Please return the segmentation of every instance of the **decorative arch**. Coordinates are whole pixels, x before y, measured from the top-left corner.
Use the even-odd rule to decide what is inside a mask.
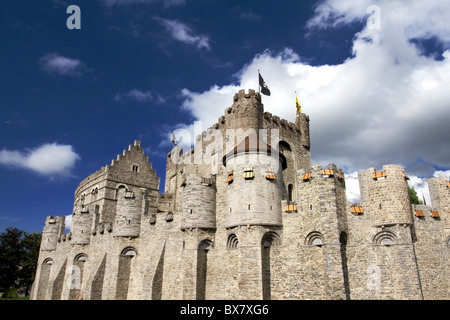
[[[77,254],[74,259],[74,261],[78,261],[85,262],[87,261],[87,255],[83,253],[79,253],[81,254]]]
[[[397,238],[395,234],[389,231],[380,231],[382,232],[378,232],[373,238],[373,244],[376,245],[388,246],[395,245],[397,242]]]
[[[324,243],[324,238],[321,232],[315,231],[313,231],[308,234],[305,239],[305,245],[316,246],[317,246],[321,247]]]
[[[233,233],[229,235],[227,241],[227,249],[236,249],[238,246],[239,242],[237,237],[236,234]]]

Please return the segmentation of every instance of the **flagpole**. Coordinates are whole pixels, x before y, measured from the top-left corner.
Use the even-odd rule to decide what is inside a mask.
[[[260,71],[258,68],[258,92],[260,95],[260,90],[259,79]]]

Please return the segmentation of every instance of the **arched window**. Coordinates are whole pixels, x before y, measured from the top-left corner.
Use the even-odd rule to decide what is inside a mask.
[[[315,246],[319,246],[320,247],[323,245],[324,241],[323,235],[319,232],[317,231],[313,231],[306,236],[305,241],[305,245]]]
[[[98,189],[100,188],[96,187],[92,189],[91,192],[91,202],[94,201],[96,201],[98,198]]]
[[[228,236],[227,245],[227,249],[236,249],[238,246],[238,239],[236,235],[235,234],[231,234]]]

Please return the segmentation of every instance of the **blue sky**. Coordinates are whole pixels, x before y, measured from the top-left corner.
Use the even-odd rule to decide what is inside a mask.
[[[0,5],[0,213],[0,230],[13,225],[28,232],[41,231],[46,215],[71,215],[74,192],[79,182],[114,159],[136,139],[140,140],[161,181],[161,192],[164,186],[166,155],[171,149],[170,136],[171,130],[192,130],[195,121],[201,122],[204,129],[212,125],[231,104],[233,94],[240,89],[258,89],[258,68],[272,92],[270,97],[263,96],[264,109],[290,121],[295,119],[294,91],[298,93],[304,112],[311,116],[312,163],[334,163],[346,171],[349,200],[358,200],[356,171],[392,163],[404,165],[414,187],[427,197],[426,179],[435,176],[450,176],[450,89],[450,27],[448,23],[450,4],[444,1],[362,1],[339,0],[305,1],[113,0],[67,1],[59,0],[4,0]],[[66,13],[68,5],[77,5],[81,11],[81,29],[68,29],[66,23],[71,14]]]

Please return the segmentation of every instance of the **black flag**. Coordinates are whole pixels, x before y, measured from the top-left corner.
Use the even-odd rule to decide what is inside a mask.
[[[269,89],[261,75],[260,73],[259,75],[259,84],[261,88],[261,93],[263,93],[265,95],[270,96],[270,94],[271,94]]]

